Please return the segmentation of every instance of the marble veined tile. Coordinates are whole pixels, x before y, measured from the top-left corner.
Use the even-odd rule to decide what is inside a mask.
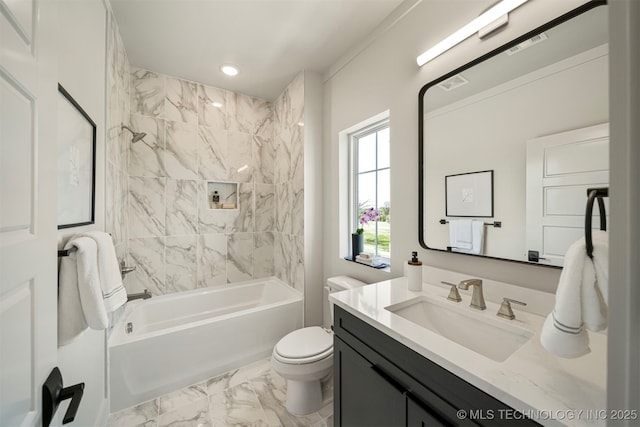
[[[260,278],[269,277],[274,275],[274,233],[270,232],[262,232],[260,233],[254,233],[253,264],[254,268],[253,275],[254,278]]]
[[[293,181],[292,185],[291,204],[291,219],[292,229],[291,233],[296,236],[304,237],[304,187],[302,181]]]
[[[198,85],[195,83],[171,77],[166,77],[165,83],[166,87],[166,94],[164,107],[166,120],[194,124],[198,124],[198,114],[197,110],[198,96]]]
[[[279,184],[290,180],[292,166],[291,137],[291,129],[282,129],[274,136],[275,150],[274,175],[274,183]]]
[[[304,282],[305,278],[304,271],[304,236],[293,236],[292,241],[291,268],[290,276],[291,278],[289,284],[299,291],[304,292]]]
[[[209,408],[209,402],[207,397],[202,397],[202,398],[195,400],[190,403],[172,411],[160,414],[158,425],[160,427],[196,426],[201,427],[212,427],[213,425]]]
[[[228,388],[246,381],[246,378],[242,375],[238,375],[239,370],[235,369],[227,372],[221,375],[211,378],[204,382],[204,386],[208,395],[221,394]],[[241,377],[241,379],[237,378]]]
[[[136,266],[136,270],[128,275],[125,280],[124,284],[129,293],[139,292],[146,288],[154,295],[161,295],[165,293],[165,275],[164,238],[135,238],[129,240],[129,255],[127,265],[132,266]]]
[[[230,388],[219,394],[210,395],[210,405],[213,422],[215,426],[268,426],[265,414],[258,399],[249,382],[246,382]]]
[[[252,232],[254,228],[253,221],[254,223],[254,184],[250,183],[240,183],[238,186],[238,206],[237,210],[229,211],[229,223],[230,227],[227,228],[227,233],[246,232]]]
[[[227,283],[227,236],[224,234],[202,234],[198,236],[197,259],[197,271],[198,287],[203,287],[219,285]]]
[[[194,401],[199,400],[207,396],[207,390],[204,384],[200,384],[192,385],[168,394],[164,395],[159,398],[159,408],[160,414],[162,414],[173,411]]]
[[[255,183],[255,224],[254,231],[259,232],[264,232],[275,231],[275,186],[272,184],[265,184]]]
[[[223,129],[204,126],[198,126],[199,135],[198,154],[198,170],[200,178],[207,180],[214,180],[227,181],[229,177],[227,138],[227,132]]]
[[[253,142],[253,154],[254,176],[254,182],[259,183],[274,183],[275,156],[276,152],[273,141],[273,137],[271,136],[266,137],[254,135],[252,138]]]
[[[275,185],[276,196],[275,200],[276,226],[276,231],[287,234],[290,234],[292,229],[291,223],[292,201],[292,186],[291,182],[284,182]]]
[[[161,236],[165,234],[165,205],[164,196],[166,178],[129,177],[129,204],[128,208],[129,230],[129,237],[136,237]]]
[[[166,235],[184,235],[197,234],[198,230],[198,182],[193,180],[176,180],[168,178],[166,182],[165,193],[166,191]]]
[[[149,116],[163,118],[164,114],[164,99],[165,95],[164,76],[157,73],[141,69],[133,69],[131,75],[131,112],[134,113]]]
[[[291,133],[291,141],[289,146],[291,151],[291,166],[289,172],[289,179],[295,181],[304,182],[304,143],[303,128],[297,125],[293,125]]]
[[[198,85],[198,124],[213,127],[219,129],[228,130],[230,127],[230,120],[235,114],[235,97],[233,92],[218,88],[204,85]]]
[[[292,257],[291,254],[293,249],[293,245],[291,235],[276,232],[274,240],[274,263],[275,275],[283,281],[293,287],[291,276]]]
[[[252,233],[235,233],[228,235],[227,264],[227,280],[229,283],[245,281],[253,278],[253,259],[252,255],[253,247],[253,237]]]
[[[167,121],[166,128],[165,169],[168,177],[179,179],[197,179],[198,175],[198,163],[197,159],[198,143],[199,138],[197,126],[189,124]]]
[[[322,419],[317,412],[301,416],[292,415],[286,409],[284,405],[286,398],[286,381],[273,372],[251,380],[251,384],[266,415],[268,424],[272,426],[286,426],[307,427],[322,423]]]
[[[289,125],[297,125],[304,122],[304,72],[300,72],[288,86],[288,93],[290,100],[290,112]]]
[[[194,235],[188,236],[167,236],[165,242],[165,293],[169,293],[195,289],[197,276],[197,244],[198,236]]]
[[[228,132],[228,154],[229,176],[229,181],[242,182],[252,182],[253,178],[253,172],[254,166],[252,160],[252,138],[248,133],[232,132]]]
[[[112,414],[109,416],[108,427],[131,427],[155,425],[155,421],[158,417],[159,413],[158,399],[154,399]]]
[[[253,103],[253,111],[254,117],[252,134],[258,136],[272,138],[274,129],[273,110],[273,103],[259,98],[254,98]]]
[[[130,151],[128,171],[131,176],[149,176],[162,177],[166,176],[164,165],[165,143],[165,138],[164,121],[156,118],[133,114],[130,119],[130,123],[129,127],[136,132],[143,132],[147,134],[142,140],[135,143],[131,143],[131,134],[127,130],[122,130],[124,139],[125,139]]]
[[[244,94],[234,93],[235,101],[235,110],[230,123],[229,130],[248,134],[252,134],[253,131],[254,121],[253,98]]]

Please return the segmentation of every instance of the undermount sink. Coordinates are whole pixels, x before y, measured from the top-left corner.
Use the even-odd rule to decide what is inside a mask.
[[[385,309],[411,322],[438,334],[443,337],[496,361],[501,362],[505,360],[533,336],[533,332],[507,323],[504,319],[494,318],[489,318],[483,313],[474,313],[470,307],[461,307],[445,300],[437,301],[428,297],[422,296],[386,307]]]

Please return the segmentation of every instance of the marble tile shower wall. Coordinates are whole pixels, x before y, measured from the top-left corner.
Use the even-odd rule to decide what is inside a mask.
[[[289,85],[275,102],[274,109],[274,141],[276,156],[274,178],[276,194],[275,248],[274,263],[276,275],[299,290],[304,292],[304,130],[304,73],[300,73]]]
[[[131,125],[134,130],[148,134],[143,141],[131,145],[128,164],[129,181],[128,218],[129,263],[139,266],[126,285],[133,290],[147,288],[156,295],[275,275],[274,255],[278,222],[277,196],[276,157],[277,146],[274,142],[274,106],[271,102],[141,69],[133,69],[131,75]],[[239,205],[237,210],[209,209],[207,181],[238,182]]]
[[[115,20],[110,12],[107,16],[107,53],[106,60],[107,68],[106,79],[107,91],[106,102],[107,120],[106,143],[107,158],[106,171],[106,231],[111,233],[119,259],[125,259],[127,250],[127,224],[128,168],[129,148],[131,136],[121,129],[121,124],[129,124],[130,110],[130,67],[126,52]]]

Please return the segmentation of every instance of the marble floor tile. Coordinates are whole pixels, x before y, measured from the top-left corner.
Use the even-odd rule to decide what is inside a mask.
[[[255,362],[162,396],[156,399],[119,412],[111,415],[108,427],[163,427],[167,426],[196,427],[254,426],[259,427],[299,426],[310,427],[333,427],[333,381],[323,381],[324,406],[317,412],[303,416],[296,416],[288,413],[284,405],[286,398],[286,380],[271,369],[270,358],[264,358]]]

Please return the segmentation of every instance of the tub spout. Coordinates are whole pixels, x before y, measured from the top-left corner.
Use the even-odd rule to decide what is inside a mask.
[[[130,301],[138,299],[147,299],[152,297],[152,295],[149,291],[148,289],[144,289],[144,291],[139,293],[129,294],[127,296],[127,301]]]

